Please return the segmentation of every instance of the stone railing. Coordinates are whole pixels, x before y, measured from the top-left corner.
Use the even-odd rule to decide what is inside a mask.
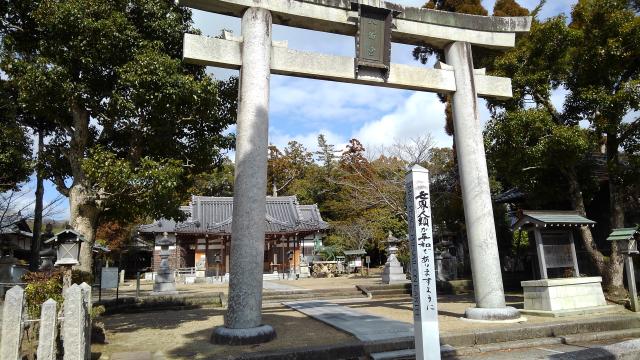
[[[80,285],[74,284],[64,292],[64,302],[60,317],[58,313],[56,300],[50,299],[42,304],[40,319],[27,320],[27,315],[24,290],[20,286],[15,286],[7,291],[3,308],[0,342],[0,360],[14,360],[23,358],[22,347],[23,335],[31,323],[39,322],[39,333],[37,349],[37,360],[54,360],[58,358],[57,337],[59,332],[62,340],[64,360],[77,360],[90,359],[91,353],[90,349],[91,327],[90,310],[92,306],[91,301],[91,288],[86,282]]]

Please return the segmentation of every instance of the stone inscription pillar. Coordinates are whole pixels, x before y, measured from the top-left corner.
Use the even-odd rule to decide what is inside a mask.
[[[505,306],[505,301],[493,214],[481,125],[479,119],[477,106],[477,94],[474,81],[471,45],[465,42],[455,42],[445,47],[445,57],[448,65],[452,66],[455,74],[456,91],[453,95],[453,111],[454,133],[459,169],[473,280],[476,308],[468,308],[465,316],[471,319],[488,320],[501,320],[519,318],[519,313],[516,309]]]
[[[248,8],[242,18],[242,62],[240,77],[238,108],[232,232],[230,246],[230,273],[228,307],[224,327],[215,328],[211,342],[222,344],[247,344],[271,341],[277,335],[271,326],[262,324],[261,311],[263,279],[263,259],[265,236],[265,226],[267,171],[270,62],[272,38],[272,18],[270,12],[261,8]]]

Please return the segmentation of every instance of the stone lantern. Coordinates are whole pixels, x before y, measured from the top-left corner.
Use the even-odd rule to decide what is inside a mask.
[[[170,268],[168,259],[170,255],[169,247],[176,244],[175,238],[170,239],[165,231],[162,238],[156,241],[156,245],[160,247],[160,264],[155,277],[155,280],[152,295],[166,295],[177,294],[175,281],[175,277]]]
[[[635,272],[631,255],[638,254],[637,243],[640,238],[640,227],[635,228],[615,228],[606,240],[617,242],[619,252],[624,255],[625,270],[627,275],[627,282],[629,289],[630,300],[631,309],[635,312],[640,312],[640,301],[638,300],[635,279]]]
[[[63,289],[68,288],[71,284],[71,271],[72,267],[79,264],[80,252],[82,242],[85,242],[84,236],[73,229],[65,229],[44,242],[46,244],[55,247],[57,260],[53,266],[61,266],[64,270],[63,281]]]
[[[388,257],[386,262],[384,268],[382,275],[382,282],[388,284],[402,282],[406,282],[406,277],[403,271],[402,266],[398,260],[396,254],[398,249],[397,246],[400,240],[394,237],[390,231],[389,233],[387,241],[388,246],[387,249]]]
[[[637,248],[637,242],[640,238],[640,228],[615,228],[606,240],[611,241],[616,241],[618,245],[618,251],[623,254],[627,255],[638,254],[639,252]]]

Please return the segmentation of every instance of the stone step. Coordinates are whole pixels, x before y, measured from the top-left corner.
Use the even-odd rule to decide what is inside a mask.
[[[405,349],[403,350],[399,350],[376,353],[369,354],[372,360],[412,360],[416,358],[415,349]]]
[[[279,290],[275,291],[271,290],[267,290],[263,291],[263,296],[276,295],[298,295],[313,294],[317,295],[332,294],[362,294],[362,292],[356,289],[352,288],[346,288],[342,289],[325,289],[307,290],[303,289],[299,290]]]
[[[364,298],[363,294],[359,292],[351,292],[349,293],[334,293],[316,294],[312,293],[304,294],[293,294],[275,295],[263,296],[263,302],[270,302],[291,301],[309,299],[331,299],[354,298]]]
[[[304,297],[325,296],[343,295],[354,296],[365,296],[361,292],[355,291],[346,291],[342,292],[338,291],[328,291],[324,292],[308,292],[286,293],[263,293],[263,298],[268,297]]]
[[[410,295],[412,291],[405,289],[386,289],[384,290],[375,290],[371,291],[371,294],[375,296],[375,295],[392,294],[406,294]]]
[[[378,294],[372,295],[372,299],[383,299],[398,298],[402,298],[409,299],[410,295],[411,294],[400,293],[398,294]]]
[[[282,274],[276,273],[277,274],[271,273],[266,273],[268,274],[263,274],[263,280],[281,280],[282,278]]]
[[[411,285],[412,284],[409,283],[405,284],[396,284],[382,285],[364,286],[360,285],[359,287],[361,288],[365,288],[370,291],[384,290],[395,289],[406,289],[410,291],[411,289]]]
[[[312,298],[318,296],[342,296],[361,297],[365,297],[361,292],[351,291],[330,291],[332,292],[316,293],[305,293],[283,294],[263,294],[262,297],[264,299],[287,298],[292,298],[296,297],[301,298]]]

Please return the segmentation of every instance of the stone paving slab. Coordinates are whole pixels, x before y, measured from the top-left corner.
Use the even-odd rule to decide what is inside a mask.
[[[284,291],[294,291],[307,290],[307,289],[296,286],[279,283],[275,283],[271,281],[265,281],[267,280],[263,281],[263,289],[267,290]]]
[[[340,305],[326,301],[317,301],[310,301],[286,302],[282,304],[287,306],[315,319],[323,322],[333,327],[351,334],[363,341],[387,340],[396,338],[413,337],[413,324],[403,322],[365,313]]]
[[[153,358],[151,352],[145,351],[137,351],[135,352],[127,352],[115,353],[111,356],[110,360],[153,360]]]

